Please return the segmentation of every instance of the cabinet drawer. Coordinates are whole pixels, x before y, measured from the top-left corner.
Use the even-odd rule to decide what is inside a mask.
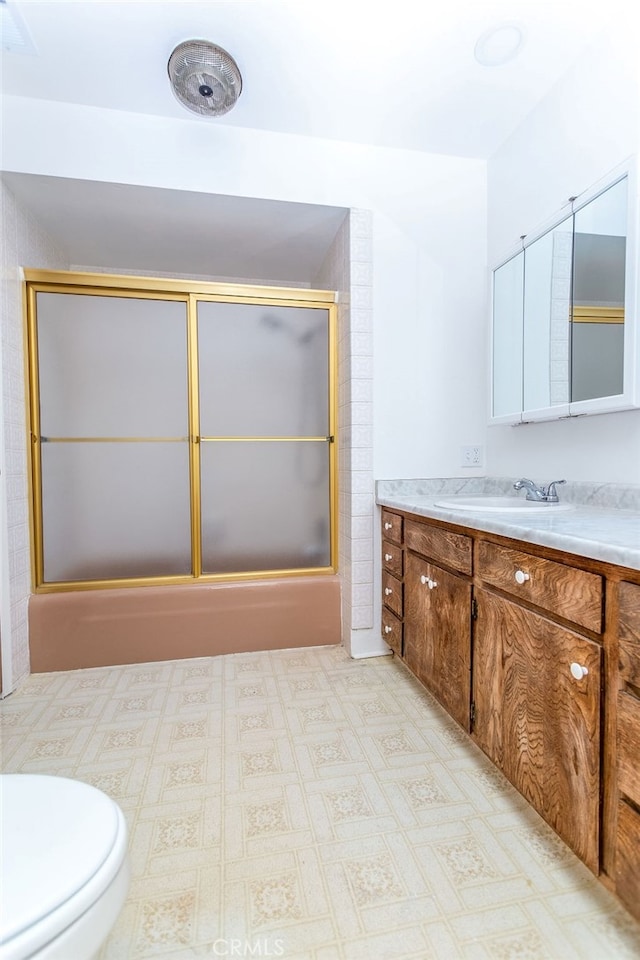
[[[382,514],[382,537],[393,542],[400,545],[403,541],[403,518],[396,514],[391,513],[383,509]]]
[[[635,916],[640,918],[640,815],[624,801],[619,801],[618,806],[617,839],[616,848],[615,878],[617,894]]]
[[[640,807],[640,700],[627,693],[620,693],[618,699],[617,728],[618,788],[625,795]]]
[[[398,577],[403,577],[403,551],[401,547],[388,541],[383,539],[382,544],[382,559],[383,567],[391,573]]]
[[[602,629],[603,584],[601,576],[572,568],[566,565],[507,548],[485,541],[479,541],[477,558],[478,574],[484,581],[521,599],[525,599],[557,615],[597,633]]]
[[[387,572],[383,570],[382,579],[382,594],[383,604],[393,611],[399,617],[403,616],[403,583]]]
[[[430,525],[407,520],[405,524],[405,545],[414,552],[463,573],[472,574],[472,539],[467,536],[450,532]]]
[[[382,611],[382,636],[385,642],[397,655],[402,656],[403,624],[390,610],[383,606]]]
[[[619,654],[621,675],[624,680],[640,688],[640,585],[622,582],[619,589],[619,608],[620,630],[619,634],[620,646]]]

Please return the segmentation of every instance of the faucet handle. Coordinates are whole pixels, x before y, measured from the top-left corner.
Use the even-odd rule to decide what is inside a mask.
[[[558,500],[558,496],[556,488],[556,485],[566,483],[566,479],[562,479],[551,482],[546,489],[545,495],[547,500]]]

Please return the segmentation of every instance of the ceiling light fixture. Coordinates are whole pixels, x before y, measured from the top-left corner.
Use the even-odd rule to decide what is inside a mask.
[[[168,62],[168,74],[174,94],[181,104],[191,111],[203,116],[214,117],[224,115],[233,108],[242,90],[242,80],[240,72],[234,60],[223,48],[204,40],[195,39],[182,42],[173,51]]]
[[[525,38],[524,29],[516,23],[506,23],[491,28],[481,35],[475,46],[474,55],[477,62],[483,66],[501,66],[514,59],[521,49]]]

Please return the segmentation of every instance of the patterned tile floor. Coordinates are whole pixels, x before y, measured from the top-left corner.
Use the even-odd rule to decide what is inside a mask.
[[[352,661],[339,647],[322,647],[31,676],[2,706],[4,770],[68,775],[97,785],[119,802],[128,820],[133,880],[124,910],[100,954],[100,960],[183,960],[219,957],[282,957],[286,960],[539,960],[621,960],[640,957],[640,928],[547,827],[402,666],[391,658]]]

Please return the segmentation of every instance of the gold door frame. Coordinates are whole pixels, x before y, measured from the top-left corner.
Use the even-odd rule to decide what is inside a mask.
[[[302,288],[257,286],[130,276],[24,269],[27,381],[28,387],[27,418],[30,489],[30,511],[33,590],[38,593],[148,585],[160,585],[332,574],[337,571],[338,550],[337,407],[337,308],[335,292]],[[202,574],[200,443],[218,439],[200,437],[198,376],[197,303],[206,301],[314,308],[328,310],[329,374],[328,392],[329,433],[322,437],[224,437],[225,442],[249,440],[329,443],[330,566],[324,567],[246,571],[228,574]],[[146,438],[124,437],[42,438],[40,427],[39,376],[37,329],[37,296],[39,292],[183,301],[186,307],[187,373],[189,435],[185,437]],[[191,575],[46,582],[44,578],[42,471],[41,442],[52,442],[189,442],[189,470],[191,525]]]

